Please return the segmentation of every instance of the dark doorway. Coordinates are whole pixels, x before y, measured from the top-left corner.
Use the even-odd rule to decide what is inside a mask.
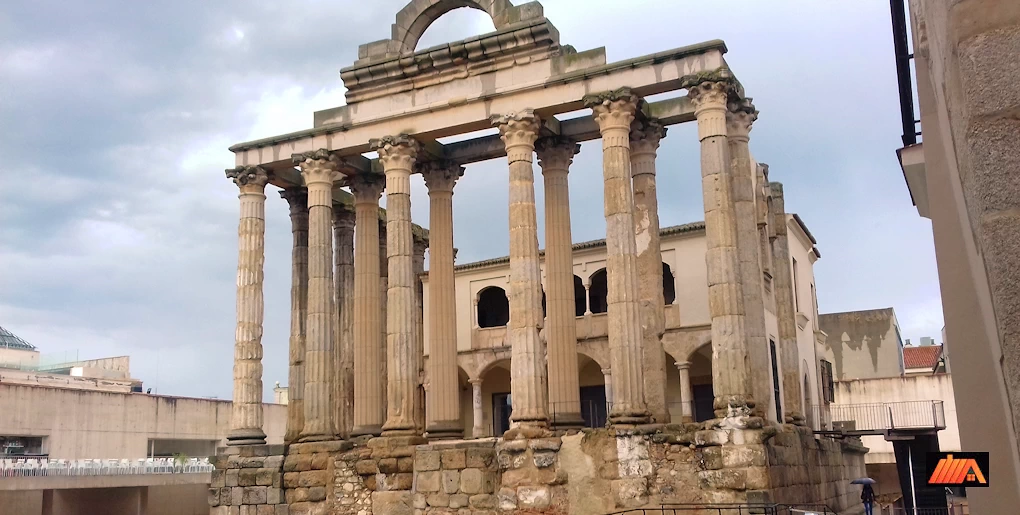
[[[662,263],[663,285],[663,289],[664,305],[670,305],[676,300],[675,281],[669,265],[665,263]]]
[[[592,313],[607,313],[607,296],[608,290],[606,269],[600,269],[591,276],[591,283],[589,291],[589,306]]]
[[[711,384],[703,385],[692,385],[692,392],[694,399],[694,417],[696,422],[702,422],[714,418],[714,391]]]
[[[607,405],[604,385],[595,386],[581,387],[580,394],[582,417],[584,421],[585,427],[594,428],[606,427],[607,418]]]
[[[496,287],[487,287],[479,293],[477,308],[477,314],[478,326],[482,328],[505,326],[508,322],[509,318],[509,303],[505,292],[502,288]]]
[[[779,378],[778,369],[776,347],[774,340],[769,339],[770,346],[772,373],[776,414],[776,418],[781,424],[783,421],[783,412],[781,402],[780,382]]]
[[[575,314],[576,317],[584,316],[587,304],[586,293],[583,282],[582,282],[581,278],[575,275],[574,280]]]
[[[501,435],[510,429],[510,419],[512,411],[511,393],[494,393],[492,402],[493,424],[494,430],[493,435],[497,436]]]

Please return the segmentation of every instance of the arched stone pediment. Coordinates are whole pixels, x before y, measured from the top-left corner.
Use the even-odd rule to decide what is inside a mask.
[[[387,56],[413,54],[420,38],[431,24],[451,10],[465,7],[483,11],[491,17],[496,31],[519,21],[543,17],[542,5],[535,0],[515,7],[509,0],[412,0],[397,13],[396,20],[392,26],[391,39],[363,45],[359,52],[359,58],[369,58]]]

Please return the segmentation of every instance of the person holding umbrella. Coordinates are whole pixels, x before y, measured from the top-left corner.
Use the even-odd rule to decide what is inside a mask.
[[[863,487],[861,498],[865,508],[865,515],[873,515],[873,506],[875,499],[875,494],[871,485],[877,482],[870,478],[864,477],[866,478],[859,478],[852,481],[851,484],[861,484]]]

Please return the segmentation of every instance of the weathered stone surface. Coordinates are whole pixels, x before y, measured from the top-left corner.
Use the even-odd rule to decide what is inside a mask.
[[[493,467],[495,464],[495,453],[493,449],[489,448],[485,448],[481,449],[477,448],[466,449],[466,467],[471,468],[476,468],[485,469]]]
[[[225,471],[224,480],[224,486],[228,487],[239,486],[239,469],[231,469]]]
[[[267,488],[262,486],[252,486],[250,487],[244,487],[243,491],[242,500],[243,504],[267,504]]]
[[[478,494],[469,496],[469,507],[477,509],[495,509],[498,505],[498,499],[495,495],[489,494]]]
[[[231,495],[229,504],[233,506],[240,506],[243,502],[244,487],[231,487]]]
[[[404,457],[400,458],[397,458],[397,472],[413,472],[414,468],[414,458],[410,457]]]
[[[494,480],[493,473],[473,468],[463,469],[460,475],[460,491],[467,494],[472,494],[491,493],[493,488],[493,482]]]
[[[300,473],[298,480],[298,487],[308,487],[325,486],[330,478],[327,470],[314,470],[312,471],[305,471]]]
[[[256,469],[242,469],[239,471],[238,482],[238,486],[255,486],[258,472]]]
[[[415,480],[416,489],[421,492],[425,493],[438,492],[441,490],[441,477],[439,471],[428,471],[416,473]]]
[[[517,493],[515,488],[501,488],[497,494],[498,506],[500,510],[513,510],[517,508]]]
[[[517,488],[517,500],[518,506],[522,509],[542,509],[548,507],[551,501],[551,495],[548,487],[542,486],[522,486]]]
[[[396,473],[398,471],[396,458],[385,458],[378,461],[378,468],[379,472],[386,474]]]
[[[283,489],[279,488],[270,487],[266,489],[267,495],[267,504],[274,505],[283,502],[284,497],[283,493]]]
[[[556,454],[553,452],[538,452],[533,455],[533,460],[535,467],[544,468],[552,466],[556,461]]]
[[[441,452],[441,467],[444,469],[463,469],[466,465],[466,451],[463,449],[449,449]]]
[[[274,477],[280,473],[271,469],[258,469],[256,476],[256,485],[261,486],[271,486],[273,483]]]
[[[412,497],[410,492],[402,491],[400,492],[376,492],[372,494],[372,512],[376,514],[399,515],[413,515],[414,511],[412,504]]]
[[[426,499],[428,505],[434,507],[449,507],[450,495],[442,492],[438,492],[428,495]]]
[[[299,471],[306,471],[312,469],[312,454],[293,454],[287,456],[284,463],[284,472]]]
[[[363,475],[375,474],[379,472],[378,462],[375,460],[359,460],[355,465],[355,469],[358,474]]]
[[[431,451],[423,450],[415,452],[414,461],[414,469],[417,471],[434,471],[440,469],[441,461],[441,451]]]
[[[449,494],[456,493],[460,487],[460,472],[457,470],[443,470],[441,472],[442,490]]]
[[[450,496],[449,503],[449,507],[452,509],[458,509],[467,507],[469,503],[469,497],[464,494],[454,494]]]
[[[378,486],[376,490],[383,491],[411,490],[413,485],[413,474],[409,473],[397,473],[393,474],[378,474],[376,477]]]

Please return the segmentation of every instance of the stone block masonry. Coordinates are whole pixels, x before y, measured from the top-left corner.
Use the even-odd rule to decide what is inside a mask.
[[[290,509],[284,495],[283,472],[285,458],[283,445],[254,445],[249,446],[221,447],[212,461],[216,469],[211,474],[209,501],[210,505],[210,515],[289,515],[295,512]]]

